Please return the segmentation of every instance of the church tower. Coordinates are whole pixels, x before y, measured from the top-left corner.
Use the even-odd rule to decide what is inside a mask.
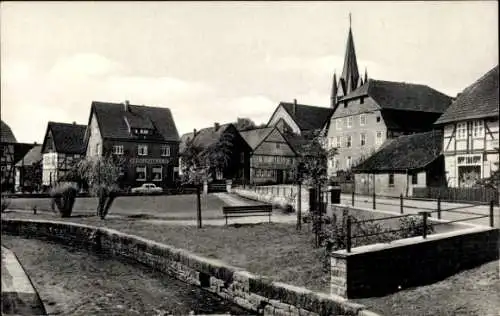
[[[355,49],[352,31],[351,26],[351,14],[349,14],[349,29],[346,47],[346,50],[343,68],[342,72],[339,79],[338,84],[336,81],[336,74],[334,74],[334,82],[332,87],[331,106],[334,107],[338,100],[342,97],[353,91],[357,88],[363,84],[363,79],[359,73]],[[335,99],[333,96],[334,90],[336,94]],[[367,78],[365,69],[365,83]]]

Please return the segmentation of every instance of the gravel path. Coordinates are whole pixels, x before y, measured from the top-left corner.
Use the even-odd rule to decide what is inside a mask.
[[[2,244],[11,249],[18,257],[39,292],[49,315],[187,315],[192,311],[196,314],[219,314],[230,313],[234,315],[248,315],[249,313],[234,305],[222,300],[218,297],[199,288],[191,286],[140,265],[122,262],[65,246],[44,241],[2,235]]]

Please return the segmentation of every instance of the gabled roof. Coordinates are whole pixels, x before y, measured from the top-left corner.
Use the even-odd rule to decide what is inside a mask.
[[[370,79],[354,91],[341,99],[340,102],[365,96],[369,96],[375,100],[382,110],[383,109],[429,112],[442,113],[446,111],[452,100],[450,97],[426,85],[397,82]]]
[[[441,155],[443,140],[443,135],[441,131],[436,130],[428,132],[402,136],[387,141],[381,149],[361,163],[351,169],[356,173],[397,172],[403,172],[407,170],[413,170],[422,168],[433,162]]]
[[[39,162],[42,160],[42,145],[35,145],[20,161],[15,164],[19,167],[24,166],[30,166]]]
[[[181,142],[179,148],[181,154],[185,148],[187,141],[192,141],[194,146],[202,148],[206,148],[217,143],[225,132],[232,128],[234,131],[238,132],[235,126],[230,123],[219,125],[217,131],[214,126],[210,127],[204,128],[196,132],[196,134],[192,133],[186,133],[181,136]]]
[[[263,127],[265,128],[260,128],[249,130],[244,131],[240,131],[240,134],[243,138],[254,151],[262,142],[275,128],[276,127]]]
[[[0,130],[0,142],[5,143],[16,143],[17,141],[10,127],[2,120],[1,119]]]
[[[286,140],[290,145],[293,150],[297,153],[302,153],[303,151],[304,146],[308,144],[311,140],[305,137],[305,136],[292,133],[284,133],[283,135]]]
[[[179,141],[179,136],[171,111],[167,108],[147,106],[142,106],[129,104],[127,112],[123,103],[117,103],[93,101],[91,108],[91,115],[95,112],[102,138],[121,139],[136,139],[137,137],[130,133],[129,128],[148,129],[154,129],[156,132],[154,137],[161,141]]]
[[[87,126],[83,125],[53,122],[48,122],[47,130],[42,148],[42,153],[45,148],[47,139],[47,137],[51,132],[55,148],[55,151],[59,153],[74,154],[82,154],[85,152],[84,139],[85,133]]]
[[[499,66],[497,65],[471,85],[464,89],[443,115],[436,121],[436,124],[441,124],[455,121],[495,116],[499,116]]]
[[[312,130],[321,129],[324,125],[330,118],[333,113],[333,109],[332,108],[316,106],[300,104],[296,104],[295,109],[294,108],[294,103],[280,102],[279,106],[282,106],[293,119],[297,124],[301,130]]]

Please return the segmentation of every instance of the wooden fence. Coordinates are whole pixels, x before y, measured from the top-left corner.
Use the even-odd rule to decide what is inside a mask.
[[[451,201],[460,201],[481,202],[488,203],[493,200],[496,205],[500,204],[499,203],[499,191],[492,188],[462,188],[440,187],[427,187],[423,188],[413,188],[413,197],[420,198],[427,198],[436,199],[440,196],[442,200]]]

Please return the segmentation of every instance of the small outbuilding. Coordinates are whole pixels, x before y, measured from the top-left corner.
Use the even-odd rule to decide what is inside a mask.
[[[354,174],[355,182],[355,192],[359,194],[373,194],[385,196],[398,196],[402,194],[405,196],[412,196],[414,188],[420,187],[441,186],[446,186],[446,181],[444,163],[444,159],[442,153],[443,135],[441,131],[433,131],[402,136],[394,139],[387,140],[378,151],[356,166],[352,169]]]

